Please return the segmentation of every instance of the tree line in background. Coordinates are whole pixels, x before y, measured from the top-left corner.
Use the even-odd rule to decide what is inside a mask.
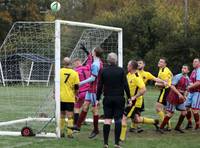
[[[106,25],[119,27],[123,28],[124,64],[127,64],[127,60],[141,58],[145,60],[147,64],[146,69],[154,73],[154,74],[158,71],[157,64],[159,57],[165,56],[168,60],[169,66],[174,73],[179,73],[182,64],[188,64],[191,66],[192,59],[195,57],[200,57],[200,1],[194,0],[188,0],[188,21],[186,25],[184,20],[185,14],[184,0],[100,0],[58,0],[61,4],[61,10],[56,13],[52,13],[49,9],[50,4],[54,0],[0,0],[0,44],[2,43],[13,22],[20,20],[31,21],[39,21],[43,20],[50,21],[57,19],[62,19],[66,20],[88,22]]]

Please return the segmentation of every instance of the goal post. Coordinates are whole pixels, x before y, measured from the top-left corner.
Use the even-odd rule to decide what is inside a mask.
[[[82,62],[86,60],[86,56],[80,48],[80,44],[84,44],[89,51],[98,46],[102,48],[104,52],[103,56],[103,60],[106,64],[106,57],[109,52],[115,52],[118,56],[118,65],[122,67],[123,63],[123,58],[122,29],[120,28],[100,25],[87,23],[58,20],[51,22],[15,22],[7,35],[0,49],[0,77],[1,75],[0,87],[2,102],[0,105],[0,135],[11,135],[16,136],[21,135],[21,129],[26,126],[31,128],[36,136],[56,137],[60,138],[60,69],[62,66],[62,59],[67,56],[73,58],[80,58]],[[89,118],[85,121],[92,122],[92,119]],[[8,108],[10,112],[6,112]]]

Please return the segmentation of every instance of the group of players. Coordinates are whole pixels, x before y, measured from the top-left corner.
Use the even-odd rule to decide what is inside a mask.
[[[108,148],[108,142],[111,120],[114,117],[115,125],[115,147],[120,148],[119,141],[124,141],[126,136],[127,126],[127,120],[129,117],[132,121],[130,132],[141,132],[144,130],[137,125],[141,123],[154,125],[159,132],[163,134],[165,130],[172,130],[170,119],[173,115],[175,110],[181,111],[177,124],[174,129],[179,132],[184,133],[181,127],[181,125],[185,117],[187,118],[188,122],[186,129],[192,128],[192,113],[195,121],[195,125],[194,129],[199,129],[200,123],[199,115],[200,105],[200,59],[196,57],[193,61],[193,67],[194,69],[189,78],[188,74],[190,69],[188,65],[183,65],[180,73],[174,76],[167,66],[167,60],[164,58],[160,58],[158,65],[159,70],[158,77],[153,76],[150,72],[144,71],[145,64],[144,60],[130,60],[127,66],[128,74],[126,75],[122,69],[117,68],[117,55],[113,53],[108,54],[108,62],[111,67],[108,66],[103,69],[103,63],[101,60],[101,56],[103,51],[101,48],[97,47],[93,49],[92,53],[88,52],[84,45],[80,45],[80,47],[88,56],[87,60],[82,64],[81,60],[77,58],[72,61],[67,57],[63,60],[64,67],[60,71],[61,117],[60,123],[61,131],[61,136],[65,135],[65,128],[67,128],[67,135],[69,138],[73,138],[73,131],[80,131],[82,125],[86,118],[90,104],[92,105],[93,119],[93,125],[94,127],[89,137],[92,138],[99,134],[98,119],[99,121],[99,102],[102,91],[104,94],[103,106],[104,112],[104,118],[105,118],[103,130],[104,142],[104,147]],[[160,118],[160,120],[144,117],[140,114],[144,111],[144,95],[147,90],[145,86],[149,80],[155,81],[155,86],[160,89],[160,94],[156,103],[156,111]],[[125,90],[127,97],[127,103],[125,103],[124,94]],[[68,118],[67,125],[65,120],[66,116]],[[122,76],[123,83],[120,81]]]

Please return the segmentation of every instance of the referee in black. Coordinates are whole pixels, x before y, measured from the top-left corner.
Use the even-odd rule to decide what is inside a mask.
[[[101,97],[102,91],[104,96],[103,102],[104,118],[103,134],[104,138],[104,148],[108,148],[108,141],[110,129],[110,126],[112,122],[113,117],[114,118],[115,124],[115,148],[120,148],[119,141],[119,139],[121,131],[121,120],[123,115],[125,104],[124,91],[124,89],[129,100],[130,97],[131,99],[127,80],[126,75],[123,69],[117,66],[117,62],[118,56],[114,53],[109,53],[107,59],[109,66],[103,69],[100,78],[98,85],[97,92],[97,100],[99,101]]]

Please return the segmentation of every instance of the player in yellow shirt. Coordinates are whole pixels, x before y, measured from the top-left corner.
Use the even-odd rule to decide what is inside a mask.
[[[160,88],[160,94],[156,103],[156,111],[159,116],[161,121],[163,121],[165,114],[165,107],[167,104],[167,103],[166,99],[170,89],[170,87],[172,80],[173,75],[172,73],[167,66],[166,58],[163,57],[162,59],[161,57],[158,63],[159,70],[158,77],[159,78],[167,82],[167,84],[169,85],[165,86],[164,85],[160,83],[156,83],[154,84]],[[171,125],[169,121],[168,125],[168,129],[171,130]]]
[[[138,69],[137,72],[141,77],[143,80],[143,81],[145,84],[146,85],[149,80],[154,81],[158,83],[163,83],[163,85],[167,85],[166,82],[158,78],[157,78],[149,72],[144,70],[145,64],[144,60],[140,59],[138,60],[137,61],[138,65]],[[138,126],[137,126],[136,122],[135,124],[133,119],[131,126],[132,127],[128,130],[131,132],[135,132],[135,131],[139,133],[143,131],[143,129],[142,129]],[[142,99],[142,106],[140,112],[140,114],[143,110],[144,112],[144,96]]]
[[[159,128],[158,126],[159,120],[155,120],[153,119],[140,116],[137,115],[140,114],[140,110],[142,106],[142,103],[143,97],[142,97],[146,91],[146,88],[144,83],[142,79],[137,72],[138,65],[137,62],[138,61],[130,60],[127,67],[129,72],[127,75],[127,78],[131,96],[131,100],[128,100],[128,105],[125,109],[123,116],[122,123],[122,128],[120,138],[121,141],[124,141],[126,136],[127,124],[127,118],[132,118],[137,123],[154,124],[157,129]]]
[[[70,68],[71,62],[69,58],[67,57],[65,57],[63,61],[64,66],[60,71],[60,92],[61,110],[61,131],[61,135],[63,138],[65,134],[64,130],[65,126],[65,117],[69,118],[68,119],[67,123],[67,127],[73,127],[73,120],[74,104],[76,101],[76,96],[78,92],[79,86],[79,77],[77,72]],[[73,134],[72,136],[73,131],[69,128],[67,128],[67,137],[72,138],[73,138]]]

